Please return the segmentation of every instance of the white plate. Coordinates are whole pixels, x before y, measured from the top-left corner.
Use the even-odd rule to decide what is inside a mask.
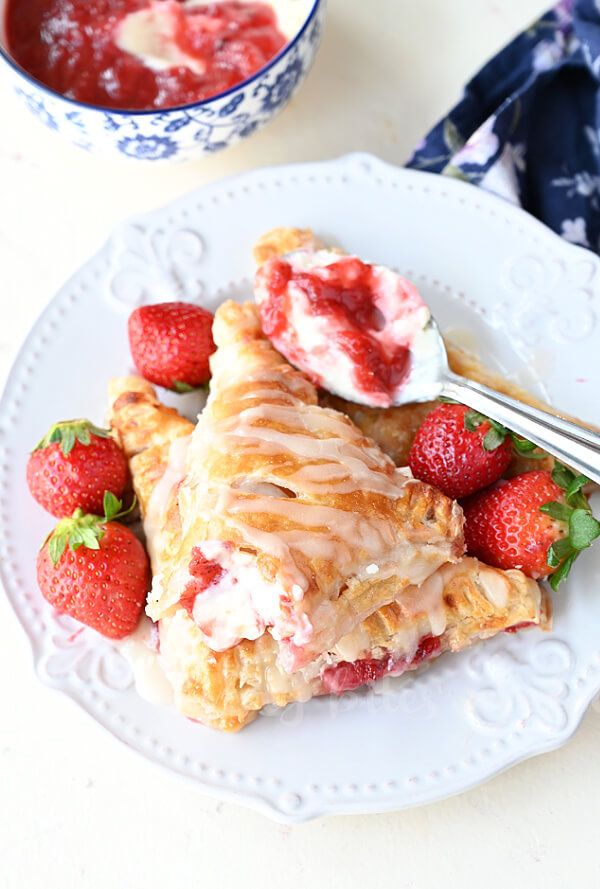
[[[12,369],[0,407],[0,554],[5,590],[31,642],[39,678],[70,696],[113,734],[151,760],[196,782],[203,790],[244,803],[280,820],[300,820],[326,813],[377,812],[433,801],[471,787],[523,758],[558,746],[572,734],[592,697],[600,688],[600,545],[583,555],[556,601],[554,631],[502,635],[461,654],[445,656],[417,677],[410,677],[386,695],[365,691],[316,700],[262,716],[240,734],[228,736],[188,722],[172,710],[158,708],[137,697],[128,665],[117,648],[87,628],[74,635],[75,623],[55,615],[37,591],[34,566],[37,549],[53,522],[25,493],[26,454],[54,419],[81,415],[102,422],[107,379],[130,371],[125,319],[135,303],[177,298],[200,300],[213,309],[224,297],[250,298],[252,266],[249,249],[259,234],[278,225],[311,226],[320,236],[368,259],[394,267],[417,283],[442,325],[474,330],[485,362],[510,374],[528,367],[530,386],[573,414],[591,421],[599,379],[596,316],[600,294],[599,260],[590,253],[568,245],[522,211],[459,181],[394,168],[363,154],[334,161],[254,171],[203,189],[165,208],[127,222],[116,231],[107,245],[64,286],[35,324]]]

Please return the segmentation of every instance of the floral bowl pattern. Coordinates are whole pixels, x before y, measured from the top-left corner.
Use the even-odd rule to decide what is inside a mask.
[[[271,62],[250,78],[227,91],[204,101],[174,108],[148,111],[122,111],[83,104],[65,97],[42,85],[23,70],[8,54],[2,30],[4,0],[0,0],[0,61],[12,82],[16,95],[43,124],[66,137],[74,144],[87,151],[105,156],[148,161],[183,161],[197,158],[227,148],[255,132],[282,110],[305,78],[316,56],[326,12],[326,0],[315,0],[307,19],[298,33]]]

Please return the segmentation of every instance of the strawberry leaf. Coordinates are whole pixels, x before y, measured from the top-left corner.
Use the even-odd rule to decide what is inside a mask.
[[[482,423],[486,421],[486,417],[480,413],[474,410],[469,410],[464,416],[464,426],[467,431],[475,432]]]
[[[506,428],[501,424],[488,418],[482,414],[474,410],[470,410],[465,413],[464,420],[464,428],[470,432],[475,432],[484,423],[488,423],[490,427],[485,434],[482,440],[483,449],[487,452],[494,450],[502,444],[505,439],[507,432]]]
[[[68,533],[62,531],[57,534],[51,536],[48,542],[48,550],[53,566],[56,566],[65,551],[68,538]]]
[[[566,492],[575,478],[575,474],[563,464],[556,462],[552,471],[551,476],[553,481]]]
[[[591,512],[591,507],[590,507],[587,499],[581,489],[591,481],[584,475],[580,475],[575,477],[567,489],[565,496],[568,504],[575,508],[586,510],[587,512]]]
[[[62,421],[51,426],[49,431],[36,446],[34,450],[42,449],[53,443],[60,443],[63,454],[67,457],[77,441],[86,446],[90,444],[92,434],[101,438],[107,438],[110,430],[99,428],[86,419],[73,420]]]
[[[506,432],[499,431],[495,425],[492,425],[488,431],[485,434],[482,441],[483,449],[487,452],[497,449],[504,441],[506,436]]]
[[[511,433],[511,436],[515,449],[519,452],[523,454],[527,454],[536,449],[537,446],[532,442],[526,439],[520,437],[513,433]]]
[[[551,567],[555,567],[565,558],[571,555],[574,550],[573,546],[569,538],[561,538],[551,545],[548,551],[547,562]]]
[[[540,506],[539,510],[553,518],[560,521],[568,522],[572,512],[571,508],[557,501],[551,501]]]
[[[195,386],[179,381],[175,380],[172,385],[172,389],[176,392],[180,394],[197,391],[208,391],[209,387],[209,382]]]
[[[68,536],[69,547],[74,551],[80,547],[84,542],[83,534],[83,530],[75,521],[71,527],[69,531]]]
[[[565,495],[567,502],[571,507],[591,512],[591,509],[587,500],[581,489],[591,481],[584,475],[577,475],[567,467],[560,463],[556,462],[552,471],[552,480],[567,493]]]
[[[137,497],[133,497],[131,505],[125,510],[122,509],[122,502],[115,495],[108,491],[105,491],[103,504],[104,512],[104,517],[98,521],[105,523],[124,517],[133,511],[137,503]]]
[[[600,536],[600,524],[586,509],[574,509],[571,514],[569,521],[569,536],[568,540],[573,548],[578,551],[590,546],[593,540]]]
[[[104,516],[104,520],[107,522],[113,520],[119,513],[123,503],[114,494],[109,491],[105,491],[103,500]]]
[[[61,448],[64,455],[67,456],[72,450],[75,444],[76,439],[74,429],[70,426],[68,426],[63,429],[61,440]]]
[[[72,517],[62,519],[47,540],[48,550],[54,566],[58,562],[68,545],[71,550],[75,551],[82,547],[95,550],[99,549],[99,542],[105,533],[100,517],[84,513],[78,507],[74,512]]]
[[[186,383],[180,381],[174,380],[172,385],[172,389],[176,392],[181,394],[184,393],[194,391],[196,387]]]
[[[550,584],[553,590],[556,592],[561,582],[567,578],[570,572],[573,563],[576,557],[577,553],[572,553],[562,564],[550,578]]]
[[[91,440],[90,435],[89,429],[86,427],[80,427],[75,430],[75,437],[82,445],[87,446],[89,445]]]
[[[95,529],[91,528],[81,528],[81,544],[90,549],[99,550],[99,541],[104,534],[104,530],[99,527]]]
[[[520,437],[513,433],[510,432],[514,450],[518,455],[527,457],[528,459],[539,460],[543,459],[548,455],[544,451],[538,448],[538,446],[526,439]]]

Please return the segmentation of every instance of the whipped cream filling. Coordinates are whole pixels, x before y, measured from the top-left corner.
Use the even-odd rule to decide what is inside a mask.
[[[185,474],[186,462],[191,436],[184,436],[174,440],[170,447],[167,464],[165,471],[153,490],[149,500],[143,522],[146,539],[147,549],[154,565],[158,557],[157,546],[161,526],[164,519],[164,515],[175,487],[180,483]]]
[[[279,612],[279,606],[283,591],[279,585],[266,582],[255,564],[253,555],[235,550],[232,545],[219,541],[204,541],[196,546],[210,562],[217,562],[222,569],[220,577],[195,596],[192,609],[192,617],[203,640],[213,650],[222,651],[231,647],[243,639],[256,640],[265,630],[266,626],[275,623]]]

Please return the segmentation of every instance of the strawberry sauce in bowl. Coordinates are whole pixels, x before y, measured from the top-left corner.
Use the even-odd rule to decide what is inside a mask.
[[[6,23],[8,47],[14,59],[37,80],[65,96],[83,102],[109,108],[138,109],[167,108],[204,100],[232,88],[264,67],[288,42],[280,29],[275,11],[268,3],[231,0],[202,4],[194,0],[24,0],[7,0]]]
[[[131,158],[147,161],[180,161],[212,154],[249,137],[284,108],[305,78],[316,56],[326,12],[326,0],[220,0],[210,3],[199,0],[0,0],[0,59],[20,101],[47,127],[87,151],[115,158]]]

